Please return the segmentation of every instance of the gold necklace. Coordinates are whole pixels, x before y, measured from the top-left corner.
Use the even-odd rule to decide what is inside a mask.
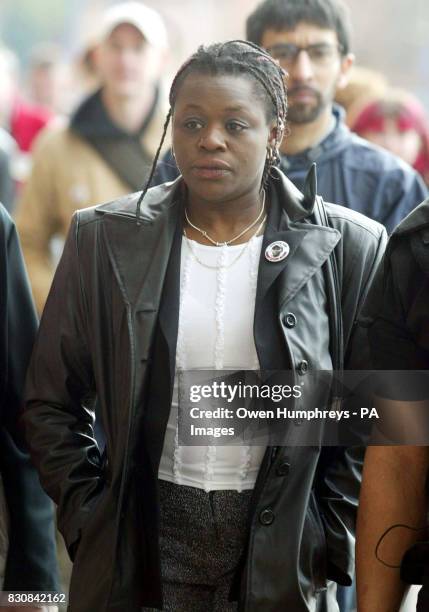
[[[233,238],[227,241],[223,242],[219,242],[213,239],[208,235],[206,231],[193,224],[190,220],[188,216],[186,208],[185,209],[185,217],[188,224],[194,229],[204,236],[208,240],[217,247],[222,246],[227,246],[231,244],[237,240],[241,237],[256,225],[261,218],[264,211],[265,205],[265,196],[266,192],[263,189],[263,193],[262,204],[261,209],[256,219],[252,223]]]
[[[188,247],[192,255],[197,262],[204,267],[211,269],[218,269],[222,268],[227,269],[233,266],[242,256],[246,250],[247,250],[252,239],[257,236],[260,231],[265,223],[268,215],[265,215],[261,223],[256,230],[249,240],[244,245],[237,256],[226,266],[218,265],[210,265],[202,261],[198,256],[195,251],[191,241],[187,236],[185,228],[183,229],[183,233],[187,241]],[[229,246],[226,244],[222,244],[222,246]]]

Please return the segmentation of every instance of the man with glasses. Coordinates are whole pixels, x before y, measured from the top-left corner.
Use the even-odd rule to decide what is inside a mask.
[[[287,81],[289,107],[288,112],[289,132],[284,139],[281,148],[281,168],[299,189],[303,188],[305,177],[312,163],[317,162],[318,191],[326,201],[344,205],[384,224],[389,232],[418,204],[426,197],[426,188],[417,174],[395,156],[371,145],[350,132],[343,122],[344,111],[333,102],[336,90],[345,86],[354,58],[350,51],[350,31],[346,7],[338,0],[264,0],[247,19],[246,28],[247,39],[267,49],[289,74]],[[159,166],[155,182],[163,182],[174,179],[178,172],[172,156],[169,152]]]
[[[247,18],[246,35],[249,40],[266,48],[287,72],[289,133],[281,145],[281,164],[288,177],[301,189],[311,163],[317,162],[318,191],[326,200],[347,206],[383,223],[390,232],[426,195],[426,189],[418,175],[393,155],[372,146],[349,131],[343,121],[344,112],[334,102],[335,92],[347,84],[348,74],[354,60],[350,50],[350,28],[346,6],[339,0],[266,0]]]

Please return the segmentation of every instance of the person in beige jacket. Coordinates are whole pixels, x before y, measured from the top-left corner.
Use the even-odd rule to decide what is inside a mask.
[[[127,193],[138,190],[144,182],[159,140],[165,117],[165,108],[161,101],[159,79],[163,60],[167,46],[167,34],[161,17],[156,12],[137,2],[126,2],[109,8],[103,15],[95,53],[95,60],[102,87],[82,102],[67,125],[50,127],[43,131],[35,144],[32,171],[17,207],[16,220],[38,310],[41,314],[50,287],[55,267],[55,259],[52,253],[52,240],[54,236],[65,237],[73,211],[78,209],[115,199]]]

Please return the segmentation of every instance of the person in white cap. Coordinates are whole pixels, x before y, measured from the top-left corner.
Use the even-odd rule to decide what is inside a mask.
[[[56,126],[44,131],[35,146],[32,172],[17,208],[17,221],[37,308],[41,313],[49,290],[55,265],[51,252],[51,240],[56,235],[65,236],[73,212],[96,202],[108,201],[140,188],[150,167],[161,133],[165,115],[159,83],[163,63],[168,45],[166,29],[160,14],[138,2],[126,2],[111,7],[103,14],[98,32],[94,56],[101,87],[83,101],[73,114],[68,125]]]

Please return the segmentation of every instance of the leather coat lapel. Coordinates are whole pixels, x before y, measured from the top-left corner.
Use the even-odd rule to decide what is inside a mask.
[[[308,196],[304,196],[281,174],[277,180],[270,183],[275,187],[270,189],[269,195],[271,204],[267,226],[263,242],[258,274],[258,286],[256,300],[256,312],[258,312],[260,304],[269,289],[277,278],[281,275],[279,304],[283,305],[288,302],[311,277],[314,273],[326,260],[341,238],[340,234],[337,230],[317,225],[312,222],[312,213],[314,205],[314,193],[308,189]],[[284,241],[289,245],[290,251],[287,257],[279,262],[269,262],[265,256],[265,250],[274,241]]]
[[[143,433],[145,442],[144,446],[151,464],[154,478],[157,478],[164,438],[170,412],[174,381],[176,349],[178,326],[180,286],[180,262],[181,226],[178,226],[174,239],[163,288],[153,346],[151,353],[152,362],[151,367],[150,385],[146,407]]]
[[[115,214],[105,216],[104,225],[108,247],[114,264],[115,271],[125,302],[129,304],[133,310],[150,307],[158,310],[167,265],[180,213],[180,206],[176,205],[166,213],[160,214],[156,221],[138,226],[133,219],[122,218],[119,222]]]
[[[103,206],[96,209],[105,217],[103,222],[106,243],[114,271],[125,303],[131,310],[138,329],[139,355],[141,359],[148,359],[161,300],[165,278],[175,236],[181,223],[182,213],[179,180],[172,185],[154,188],[148,192],[142,212],[141,225],[136,224],[135,210],[138,194],[134,194],[110,205]],[[164,320],[160,322],[166,333],[167,343],[171,350],[170,363],[174,360],[177,330],[176,309],[172,304],[171,321]],[[178,284],[174,290],[178,298]],[[180,249],[177,255],[180,261]]]
[[[336,229],[301,223],[296,223],[294,231],[305,232],[303,237],[295,251],[291,256],[282,276],[279,292],[279,304],[284,307],[310,279],[313,275],[326,261],[341,238],[340,234]]]
[[[159,322],[160,330],[164,337],[167,347],[171,390],[173,388],[175,369],[176,348],[177,342],[179,313],[180,291],[180,272],[181,250],[181,239],[182,237],[181,224],[178,224],[175,233],[168,266],[162,293],[161,305],[159,311]]]

